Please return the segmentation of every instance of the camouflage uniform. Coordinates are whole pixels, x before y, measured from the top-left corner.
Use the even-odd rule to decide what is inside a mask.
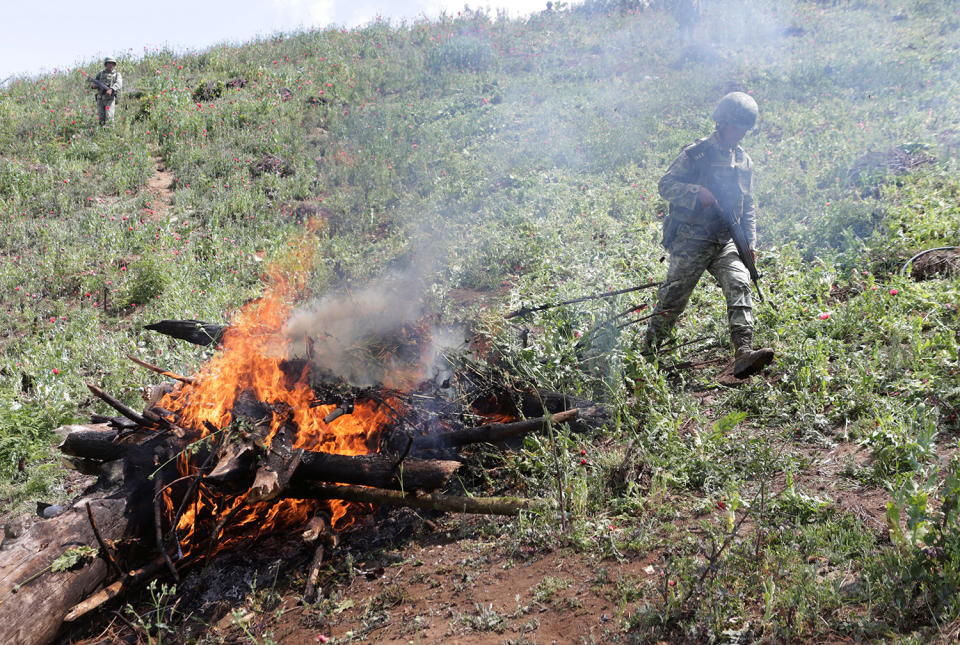
[[[705,215],[698,201],[699,186],[705,186],[713,193],[722,208],[739,218],[751,249],[755,248],[756,232],[756,218],[752,184],[752,160],[738,144],[732,149],[724,145],[718,132],[686,147],[673,163],[658,185],[659,194],[670,202],[670,213],[664,221],[664,245],[671,255],[667,276],[658,292],[658,302],[646,334],[647,345],[657,347],[670,332],[704,271],[709,271],[721,286],[726,301],[729,326],[736,348],[751,340],[754,324],[749,273],[741,260],[727,230],[715,216]]]
[[[102,82],[113,90],[113,95],[108,95],[102,90],[96,87],[97,93],[96,100],[97,104],[99,121],[100,125],[106,125],[112,122],[114,117],[117,98],[122,87],[122,77],[120,73],[116,68],[111,72],[105,68],[97,74],[96,79]]]

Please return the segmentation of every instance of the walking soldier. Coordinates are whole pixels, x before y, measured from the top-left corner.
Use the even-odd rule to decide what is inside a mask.
[[[739,144],[747,131],[755,126],[759,108],[753,97],[741,92],[732,92],[721,99],[713,114],[716,129],[712,135],[684,148],[658,184],[659,194],[670,203],[668,216],[664,220],[664,245],[671,255],[667,276],[658,291],[658,302],[646,331],[645,342],[649,350],[655,350],[671,332],[704,271],[709,271],[721,286],[727,305],[728,324],[735,351],[734,376],[742,378],[758,373],[773,360],[773,349],[753,349],[754,320],[750,287],[750,275],[739,255],[726,224],[715,214],[718,207],[731,214],[739,223],[748,243],[751,259],[755,258],[756,216],[752,184],[753,162]]]

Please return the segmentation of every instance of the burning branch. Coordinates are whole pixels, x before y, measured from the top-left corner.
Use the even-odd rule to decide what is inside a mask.
[[[191,377],[186,377],[169,371],[140,359],[127,353],[126,357],[136,364],[154,372],[181,382],[189,384],[193,384],[197,381]]]

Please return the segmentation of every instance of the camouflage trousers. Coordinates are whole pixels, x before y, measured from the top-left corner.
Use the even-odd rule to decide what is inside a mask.
[[[732,240],[722,244],[706,240],[687,239],[676,241],[670,251],[670,258],[667,276],[658,291],[658,301],[646,332],[646,343],[651,347],[657,347],[669,336],[679,316],[684,310],[692,293],[704,271],[708,271],[717,281],[721,287],[727,304],[727,315],[731,336],[735,337],[753,333],[754,323],[749,273],[740,258]]]
[[[96,97],[99,123],[101,125],[106,125],[112,123],[115,114],[116,98],[111,96],[112,97]]]

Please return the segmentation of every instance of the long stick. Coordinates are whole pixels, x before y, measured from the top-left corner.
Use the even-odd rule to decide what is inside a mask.
[[[92,393],[119,412],[124,416],[142,426],[149,427],[153,425],[152,422],[115,398],[105,392],[100,388],[90,383],[85,384]]]
[[[197,381],[193,378],[180,375],[169,371],[138,358],[128,353],[126,357],[134,363],[154,372],[182,382],[188,384],[193,384]]]
[[[161,500],[163,487],[162,476],[157,472],[154,482],[154,498],[153,502],[154,512],[155,536],[157,547],[163,557],[165,562],[175,581],[179,582],[179,575],[166,549],[163,537],[162,528]]]
[[[642,355],[659,354],[676,349],[687,346],[710,339],[710,336],[702,336],[683,343],[667,345],[659,348],[656,350],[650,350],[641,353]]]
[[[284,497],[299,499],[331,499],[378,504],[386,504],[432,510],[479,514],[516,515],[521,511],[543,510],[551,505],[551,500],[514,497],[475,497],[449,496],[434,494],[416,495],[408,492],[351,485],[310,484],[293,487],[283,492]]]
[[[325,555],[325,547],[329,545],[332,547],[336,545],[337,541],[336,535],[331,533],[330,526],[327,517],[323,515],[319,515],[315,517],[319,524],[316,538],[319,543],[316,548],[308,570],[307,581],[304,592],[304,600],[307,602],[313,602],[316,598],[317,594],[316,585],[320,573],[320,569]]]
[[[617,325],[617,329],[623,329],[634,324],[647,320],[654,317],[658,315],[662,315],[666,312],[656,312],[645,315],[633,320],[623,323]]]
[[[316,585],[325,553],[325,544],[321,541],[316,547],[308,571],[307,581],[302,599],[307,603],[312,603],[316,597]]]
[[[579,409],[575,408],[551,415],[510,423],[495,423],[439,434],[432,437],[425,437],[415,443],[423,445],[434,445],[454,447],[483,442],[492,443],[516,436],[538,431],[546,427],[550,424],[559,424],[574,420],[579,416]]]
[[[246,507],[246,496],[239,500],[235,506],[222,516],[216,525],[211,535],[211,540],[209,544],[204,558],[205,562],[202,577],[205,577],[207,569],[218,546],[221,538],[221,535],[225,528],[230,522],[240,511]]]
[[[151,577],[162,569],[165,565],[165,561],[161,556],[139,569],[131,572],[125,576],[74,606],[64,619],[65,622],[72,622],[103,605],[110,600],[118,596],[128,587],[142,582]]]
[[[573,304],[590,300],[605,298],[645,289],[652,288],[660,285],[660,282],[652,282],[647,284],[581,297],[550,304],[546,304],[533,307],[523,307],[505,315],[505,319],[509,319],[515,317],[535,312],[566,305]]]
[[[103,538],[95,519],[93,511],[90,503],[87,501],[85,505],[89,521],[95,537],[100,547],[104,557],[108,563],[116,572],[121,578],[125,575],[114,556],[112,550]]]

